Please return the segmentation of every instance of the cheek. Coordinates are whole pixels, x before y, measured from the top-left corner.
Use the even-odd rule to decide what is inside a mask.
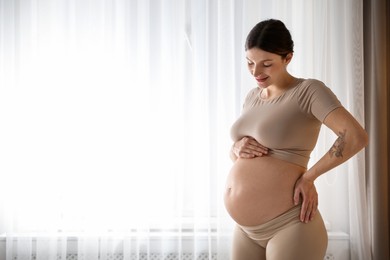
[[[273,67],[271,66],[272,67],[265,68],[263,71],[264,73],[270,76],[276,73],[275,72],[275,71]]]
[[[265,69],[267,70],[263,71],[269,75],[275,75],[275,76],[282,73],[283,71],[283,70],[280,66],[276,66],[274,65],[268,68]]]

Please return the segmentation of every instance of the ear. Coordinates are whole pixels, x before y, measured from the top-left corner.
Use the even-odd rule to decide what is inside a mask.
[[[285,60],[285,65],[288,65],[289,64],[293,57],[293,52],[290,52],[290,53],[286,55]]]

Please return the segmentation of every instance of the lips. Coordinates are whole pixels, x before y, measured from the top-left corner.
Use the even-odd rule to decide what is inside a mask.
[[[256,77],[257,82],[262,83],[263,83],[270,77],[266,76],[268,77],[264,77],[260,78]]]

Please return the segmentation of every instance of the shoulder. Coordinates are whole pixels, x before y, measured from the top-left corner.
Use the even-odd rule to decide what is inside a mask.
[[[246,94],[245,103],[243,104],[247,104],[247,103],[252,101],[258,97],[258,95],[261,90],[259,87],[255,87],[255,88],[250,89],[247,95]]]
[[[297,97],[298,103],[302,110],[313,115],[322,122],[328,114],[336,108],[342,106],[341,103],[331,89],[322,82],[318,80],[314,79],[308,79],[303,81],[298,90]]]
[[[302,92],[309,91],[313,91],[324,88],[328,88],[327,87],[322,81],[315,79],[303,79],[301,84],[300,85],[298,89],[298,91]]]
[[[249,99],[247,98],[252,98],[258,94],[261,90],[259,87],[255,87],[251,89],[250,89],[248,93],[246,98]]]
[[[329,96],[329,95],[334,96],[334,94],[331,89],[327,86],[321,81],[316,79],[304,79],[297,89],[297,92],[299,99],[305,99],[310,98],[308,99],[315,98],[319,98]]]

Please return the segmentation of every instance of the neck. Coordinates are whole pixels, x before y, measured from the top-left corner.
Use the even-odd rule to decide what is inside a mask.
[[[290,88],[294,86],[297,79],[298,78],[296,78],[289,74],[287,74],[286,77],[284,77],[277,82],[276,82],[271,85],[270,85],[263,90],[263,98],[267,98],[267,99],[276,97]]]
[[[296,78],[289,74],[288,74],[284,77],[283,77],[278,81],[271,85],[270,84],[271,89],[275,90],[276,91],[280,90],[283,91],[292,87],[297,79],[298,78]]]

